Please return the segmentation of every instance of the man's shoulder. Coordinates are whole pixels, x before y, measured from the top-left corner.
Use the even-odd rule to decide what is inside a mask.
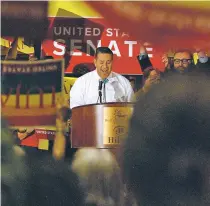
[[[130,81],[127,79],[127,78],[120,74],[115,72],[112,72],[114,77],[115,77],[123,81],[128,82]]]
[[[127,78],[122,75],[118,73],[114,73],[114,74],[116,77],[121,83],[123,85],[126,87],[128,86],[132,86],[130,84],[130,82]]]

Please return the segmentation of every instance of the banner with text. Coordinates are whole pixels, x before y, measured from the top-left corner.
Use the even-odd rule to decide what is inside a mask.
[[[2,71],[1,74],[2,81],[1,82],[1,96],[2,114],[8,121],[11,126],[16,127],[23,126],[27,127],[34,126],[45,126],[55,125],[56,117],[56,101],[60,96],[62,92],[63,86],[63,60],[45,60],[43,61],[28,62],[24,61],[20,62],[16,61],[2,61],[1,64]]]
[[[112,50],[114,54],[113,71],[122,74],[142,74],[140,66],[137,60],[136,56],[139,55],[141,45],[145,46],[151,60],[153,64],[161,70],[163,67],[161,60],[162,53],[150,43],[141,41],[131,37],[130,34],[117,27],[111,27],[107,21],[103,18],[85,18],[79,17],[74,15],[73,17],[50,17],[51,24],[48,33],[48,38],[44,41],[42,46],[44,53],[56,59],[63,58],[65,59],[65,73],[71,73],[77,65],[84,64],[93,63],[94,53],[96,48],[102,46],[107,46]]]

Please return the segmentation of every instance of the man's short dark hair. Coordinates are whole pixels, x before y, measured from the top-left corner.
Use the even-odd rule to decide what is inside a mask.
[[[90,66],[90,65],[83,63],[75,65],[75,67],[73,69],[73,73],[75,77],[79,77],[91,71]]]
[[[147,93],[139,99],[135,106],[133,115],[131,119],[129,133],[124,145],[123,157],[124,161],[123,166],[124,174],[130,188],[135,194],[139,205],[170,206],[180,205],[191,206],[200,206],[209,205],[210,199],[210,185],[209,181],[210,175],[210,100],[210,94],[207,88],[210,88],[210,78],[197,74],[197,76],[180,76],[178,82],[176,76],[170,76],[163,82],[154,87]]]
[[[99,47],[96,49],[95,56],[96,57],[97,57],[99,53],[105,54],[109,54],[112,55],[113,58],[113,52],[107,47]]]

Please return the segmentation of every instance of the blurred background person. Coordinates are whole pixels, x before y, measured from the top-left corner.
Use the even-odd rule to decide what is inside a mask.
[[[95,70],[91,68],[95,67],[94,66],[93,64],[81,63],[82,64],[77,64],[73,69],[73,75],[76,77],[80,77],[85,74],[89,72]]]
[[[138,61],[143,72],[150,69],[153,69],[153,66],[151,62],[145,47],[143,44],[140,48],[140,53],[137,57]]]
[[[205,51],[200,50],[197,52],[198,56],[198,61],[196,65],[196,66],[198,69],[198,71],[203,72],[204,72],[209,75],[210,73],[210,59],[207,55]]]
[[[154,87],[140,99],[135,106],[133,115],[131,120],[129,133],[125,142],[123,154],[124,158],[123,171],[129,187],[134,193],[139,205],[156,206],[173,206],[177,205],[194,206],[207,206],[210,202],[210,185],[209,181],[210,175],[210,106],[210,94],[207,88],[210,88],[210,80],[204,75],[190,76],[180,75],[178,82],[176,76],[171,76],[157,86],[159,87]]]
[[[25,182],[27,178],[28,174],[27,165],[26,167],[25,159],[25,155],[23,151],[17,146],[15,146],[15,142],[13,138],[13,134],[11,133],[9,129],[6,121],[2,118],[1,119],[1,200],[2,206],[18,205],[17,202],[22,203],[24,202],[25,196],[26,194],[24,189],[22,186],[23,182]],[[18,190],[19,194],[17,196],[17,192]]]
[[[141,55],[137,56],[138,60],[143,72],[144,78],[144,82],[143,86],[136,94],[136,95],[137,100],[141,94],[149,91],[152,86],[155,85],[164,79],[171,75],[197,75],[198,70],[197,70],[195,65],[194,62],[193,55],[190,51],[185,49],[176,51],[173,58],[168,56],[167,54],[164,54],[162,58],[162,62],[164,63],[165,68],[164,72],[161,72],[153,66],[149,58],[145,48],[143,45],[140,50],[140,54]]]
[[[159,71],[154,67],[153,66],[151,62],[145,47],[143,44],[140,48],[140,53],[137,57],[139,64],[143,73],[143,84],[142,88],[135,93],[135,97],[138,99],[140,95],[144,93],[149,91],[152,86],[155,85],[160,82],[160,71]]]
[[[79,149],[76,153],[72,163],[72,167],[73,171],[77,173],[80,179],[81,184],[84,186],[87,192],[86,199],[86,206],[116,206],[131,205],[135,205],[134,201],[128,193],[125,193],[125,188],[122,181],[121,176],[121,172],[118,164],[115,158],[111,152],[107,149],[83,148],[84,149]]]
[[[29,173],[28,177],[27,182],[25,182],[24,186],[26,190],[25,206],[60,206],[84,206],[84,190],[80,185],[79,180],[76,174],[72,172],[66,163],[62,161],[55,161],[50,155],[46,155],[43,159],[35,158],[31,161],[29,158],[27,164],[28,162]]]
[[[183,74],[194,71],[195,69],[195,65],[193,60],[193,56],[192,52],[188,50],[182,49],[183,50],[179,50],[174,53],[173,63],[171,67],[169,60],[169,58],[168,57],[164,59],[164,63],[166,68],[165,71],[166,72],[172,72],[176,73]]]
[[[136,77],[132,76],[125,76],[129,81],[134,92],[136,91]]]
[[[173,57],[166,55],[168,54],[163,54],[162,61],[164,65],[165,69],[164,68],[164,73],[171,72],[173,72],[181,74],[187,73],[195,70],[196,69],[195,66],[192,52],[190,50],[184,49],[179,49],[181,50],[177,50],[174,54]],[[154,70],[155,67],[152,64],[144,46],[141,46],[140,51],[140,55],[137,56],[138,60],[145,77],[147,77],[149,73],[148,71]]]
[[[1,178],[2,200],[2,205],[5,206],[15,205],[20,206],[56,206],[60,205],[65,206],[84,206],[84,193],[83,189],[80,185],[77,175],[73,173],[66,163],[61,161],[55,161],[50,154],[46,154],[40,158],[40,156],[35,153],[26,154],[19,147],[15,146],[12,135],[8,129],[6,122],[3,119],[2,123],[1,136],[1,147],[2,151],[1,160]]]
[[[61,104],[62,105],[58,104],[57,107],[57,120],[56,118],[57,131],[55,139],[53,145],[53,150],[52,148],[53,153],[53,157],[58,160],[64,159],[66,162],[71,163],[73,156],[77,149],[75,148],[71,148],[71,126],[72,122],[71,118],[72,116],[72,112],[70,108],[65,105]]]

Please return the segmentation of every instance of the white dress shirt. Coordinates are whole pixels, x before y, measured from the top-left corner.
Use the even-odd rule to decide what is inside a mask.
[[[100,103],[99,96],[99,90],[98,90],[100,78],[96,70],[93,71],[88,73],[84,75],[77,79],[70,91],[70,107],[71,109],[75,107],[89,104],[93,104]],[[102,85],[102,103],[109,102],[132,102],[134,93],[130,83],[126,78],[121,75],[114,72],[111,72],[111,73],[107,79],[108,79],[108,81]]]

